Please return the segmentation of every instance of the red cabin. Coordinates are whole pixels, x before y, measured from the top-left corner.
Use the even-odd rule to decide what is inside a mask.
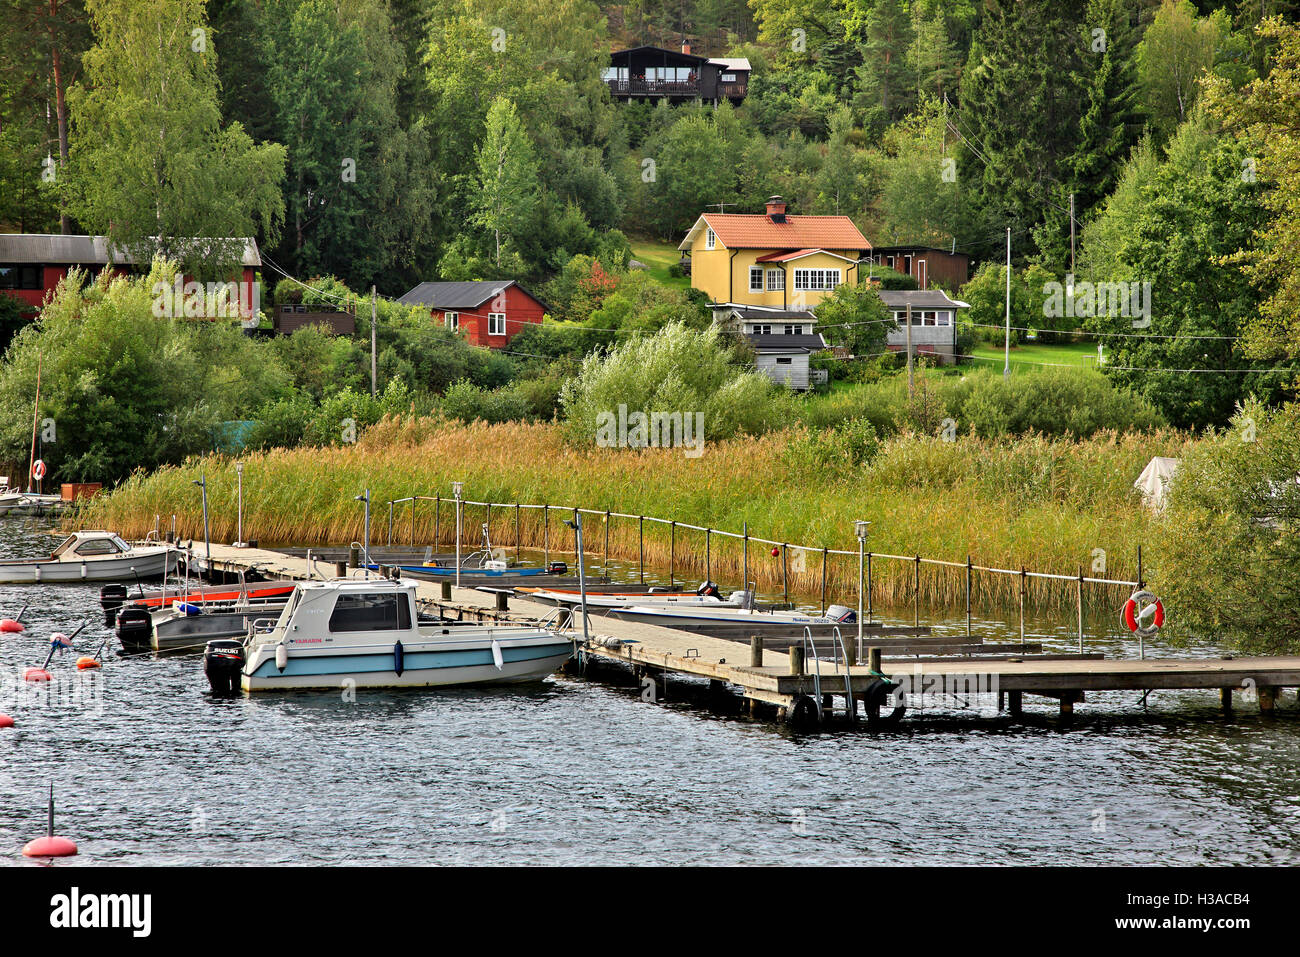
[[[110,265],[108,240],[103,236],[16,233],[0,235],[0,294],[13,296],[28,304],[32,315],[39,311],[48,296],[72,268],[77,267],[89,273],[92,279],[107,267],[121,273],[146,272],[148,267],[138,268],[132,256],[120,250],[115,251]],[[262,264],[255,240],[245,240],[240,278],[250,289],[254,281],[254,270]]]
[[[423,282],[399,298],[398,302],[408,305],[421,305],[429,308],[434,319],[443,322],[448,328],[463,332],[471,344],[502,349],[527,324],[540,324],[549,307],[513,280],[488,281]]]

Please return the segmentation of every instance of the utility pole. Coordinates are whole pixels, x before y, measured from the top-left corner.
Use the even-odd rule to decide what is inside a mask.
[[[1009,359],[1009,350],[1011,302],[1011,230],[1008,226],[1006,240],[1006,284],[1005,317],[1006,322],[1004,352],[1004,379],[1008,379],[1010,374]]]
[[[377,338],[376,315],[376,287],[372,284],[372,311],[371,334],[371,387],[372,399],[377,395],[377,365],[376,350]]]
[[[1072,275],[1075,270],[1075,194],[1071,191],[1070,198],[1070,233],[1071,237],[1070,256],[1070,271]]]
[[[906,343],[907,365],[908,384],[909,398],[913,395],[914,388],[913,379],[912,322],[912,308],[909,302],[906,307],[905,319],[906,329]]]

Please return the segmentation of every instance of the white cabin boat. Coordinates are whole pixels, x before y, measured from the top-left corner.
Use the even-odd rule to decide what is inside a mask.
[[[205,668],[214,691],[242,689],[248,692],[297,689],[337,690],[352,683],[359,688],[423,687],[541,681],[575,653],[573,638],[547,628],[452,622],[425,624],[418,620],[415,585],[386,579],[301,583],[276,621],[255,622],[250,635],[241,642],[223,640],[210,642],[205,653]]]
[[[178,551],[170,545],[131,545],[114,533],[105,531],[78,531],[69,536],[47,558],[0,561],[0,583],[26,583],[116,581],[159,577],[176,569]]]

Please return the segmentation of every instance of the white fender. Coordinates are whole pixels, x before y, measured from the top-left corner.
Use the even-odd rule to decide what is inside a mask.
[[[276,662],[276,666],[279,671],[283,673],[288,661],[288,647],[283,641],[277,645],[275,658]]]
[[[500,645],[497,639],[494,637],[491,643],[491,648],[494,665],[499,672],[503,667],[503,657]]]

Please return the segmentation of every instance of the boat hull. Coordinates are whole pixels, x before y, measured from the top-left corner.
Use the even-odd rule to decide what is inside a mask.
[[[0,562],[0,583],[11,584],[129,581],[137,577],[141,579],[159,577],[176,569],[177,555],[175,550],[159,549],[150,553],[80,561],[40,561]]]
[[[498,669],[491,649],[478,642],[469,647],[439,647],[440,642],[412,644],[404,653],[402,674],[396,674],[393,648],[371,646],[331,649],[331,653],[290,654],[283,673],[278,669],[273,656],[251,661],[241,676],[241,687],[248,692],[283,690],[337,690],[341,688],[408,688],[520,683],[541,681],[555,671],[574,654],[571,641],[554,638],[523,644],[501,642],[502,663]]]

